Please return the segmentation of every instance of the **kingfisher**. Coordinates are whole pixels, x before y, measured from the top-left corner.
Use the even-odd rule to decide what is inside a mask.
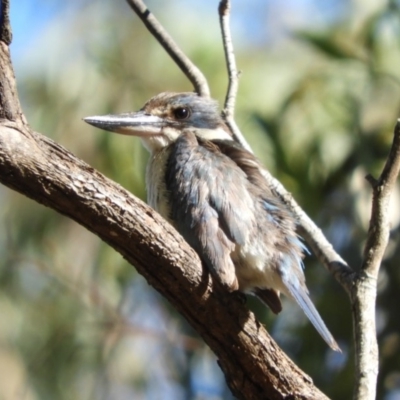
[[[220,114],[216,100],[189,92],[182,93],[164,92],[150,99],[139,111],[120,114],[85,117],[84,121],[98,128],[116,133],[140,137],[150,156],[146,174],[146,180],[148,203],[176,228],[184,238],[196,251],[212,275],[229,291],[240,291],[258,296],[276,314],[282,310],[280,292],[296,301],[327,344],[335,351],[341,350],[310,299],[303,270],[303,256],[307,250],[296,232],[296,220],[284,203],[269,189],[262,174],[263,167],[256,157],[235,140]]]

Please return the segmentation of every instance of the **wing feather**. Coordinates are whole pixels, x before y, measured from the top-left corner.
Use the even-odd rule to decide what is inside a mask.
[[[187,241],[199,254],[208,267],[224,283],[234,289],[238,287],[234,265],[231,258],[231,254],[237,244],[244,244],[247,240],[254,222],[253,201],[245,187],[249,184],[244,172],[238,168],[230,158],[224,155],[209,141],[200,143],[193,133],[188,132],[180,136],[175,143],[167,162],[166,175],[167,188],[170,198],[170,218]]]

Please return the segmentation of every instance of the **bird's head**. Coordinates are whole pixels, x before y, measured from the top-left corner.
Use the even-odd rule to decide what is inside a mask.
[[[98,128],[122,134],[141,137],[145,146],[151,153],[155,152],[172,143],[185,131],[190,130],[200,138],[210,140],[220,139],[227,140],[232,140],[231,134],[220,116],[216,102],[209,98],[201,97],[194,93],[178,93],[164,92],[150,99],[139,112],[134,112],[115,115],[110,115],[86,117],[84,121]]]

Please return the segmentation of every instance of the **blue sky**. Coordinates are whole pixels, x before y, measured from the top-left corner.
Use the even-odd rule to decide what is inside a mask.
[[[14,56],[17,57],[24,52],[24,49],[32,43],[38,36],[48,21],[57,15],[61,11],[62,3],[58,1],[50,0],[45,1],[41,0],[11,0],[10,11],[10,16],[13,35],[13,41],[11,46],[11,50]]]
[[[285,24],[306,28],[308,24],[317,25],[325,24],[333,19],[338,18],[343,10],[344,0],[326,0],[322,2],[315,0],[232,0],[232,6],[233,10],[231,20],[232,20],[233,30],[244,31],[246,35],[251,36],[251,40],[260,39],[261,34],[265,40],[266,31],[271,35],[274,29],[286,29]],[[11,0],[11,21],[13,33],[13,42],[11,48],[14,59],[22,55],[26,49],[33,44],[50,20],[60,15],[68,7],[80,5],[81,1],[71,2],[64,2],[56,0]],[[196,10],[202,7],[204,11],[215,12],[219,0],[203,0],[196,3]],[[266,13],[275,13],[270,21],[278,21],[278,24],[273,24],[269,27],[265,27],[265,17]],[[155,11],[158,0],[149,0],[148,2]],[[187,0],[174,0],[175,3],[183,2],[187,4]],[[125,1],[123,0],[98,0],[103,2],[112,1]]]

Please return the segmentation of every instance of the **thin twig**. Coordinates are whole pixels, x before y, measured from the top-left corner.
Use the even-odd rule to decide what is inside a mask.
[[[145,25],[149,31],[157,40],[187,77],[193,85],[195,90],[200,96],[209,97],[210,93],[209,87],[206,79],[203,74],[180,49],[179,47],[147,7],[142,0],[127,0],[128,3]]]
[[[372,209],[369,230],[364,252],[364,256],[361,271],[355,284],[352,294],[352,308],[355,337],[356,381],[354,393],[354,399],[375,400],[377,376],[379,371],[379,354],[376,336],[375,307],[378,275],[383,256],[389,240],[390,228],[389,204],[391,195],[395,187],[400,168],[400,120],[398,120],[394,130],[394,135],[391,149],[382,173],[377,181],[369,174],[366,178],[373,188]]]
[[[226,63],[227,67],[229,81],[228,82],[228,88],[225,100],[224,107],[222,114],[226,123],[231,131],[235,140],[239,142],[244,148],[251,152],[252,150],[237,125],[234,119],[234,111],[238,88],[239,74],[240,74],[237,69],[232,40],[230,28],[230,11],[231,5],[230,0],[221,0],[218,9],[219,13],[221,30]]]
[[[219,13],[222,36],[229,80],[227,92],[224,105],[225,114],[233,117],[238,87],[239,74],[237,70],[236,61],[234,53],[233,44],[230,29],[230,9],[231,7],[230,0],[221,0],[218,9]]]

